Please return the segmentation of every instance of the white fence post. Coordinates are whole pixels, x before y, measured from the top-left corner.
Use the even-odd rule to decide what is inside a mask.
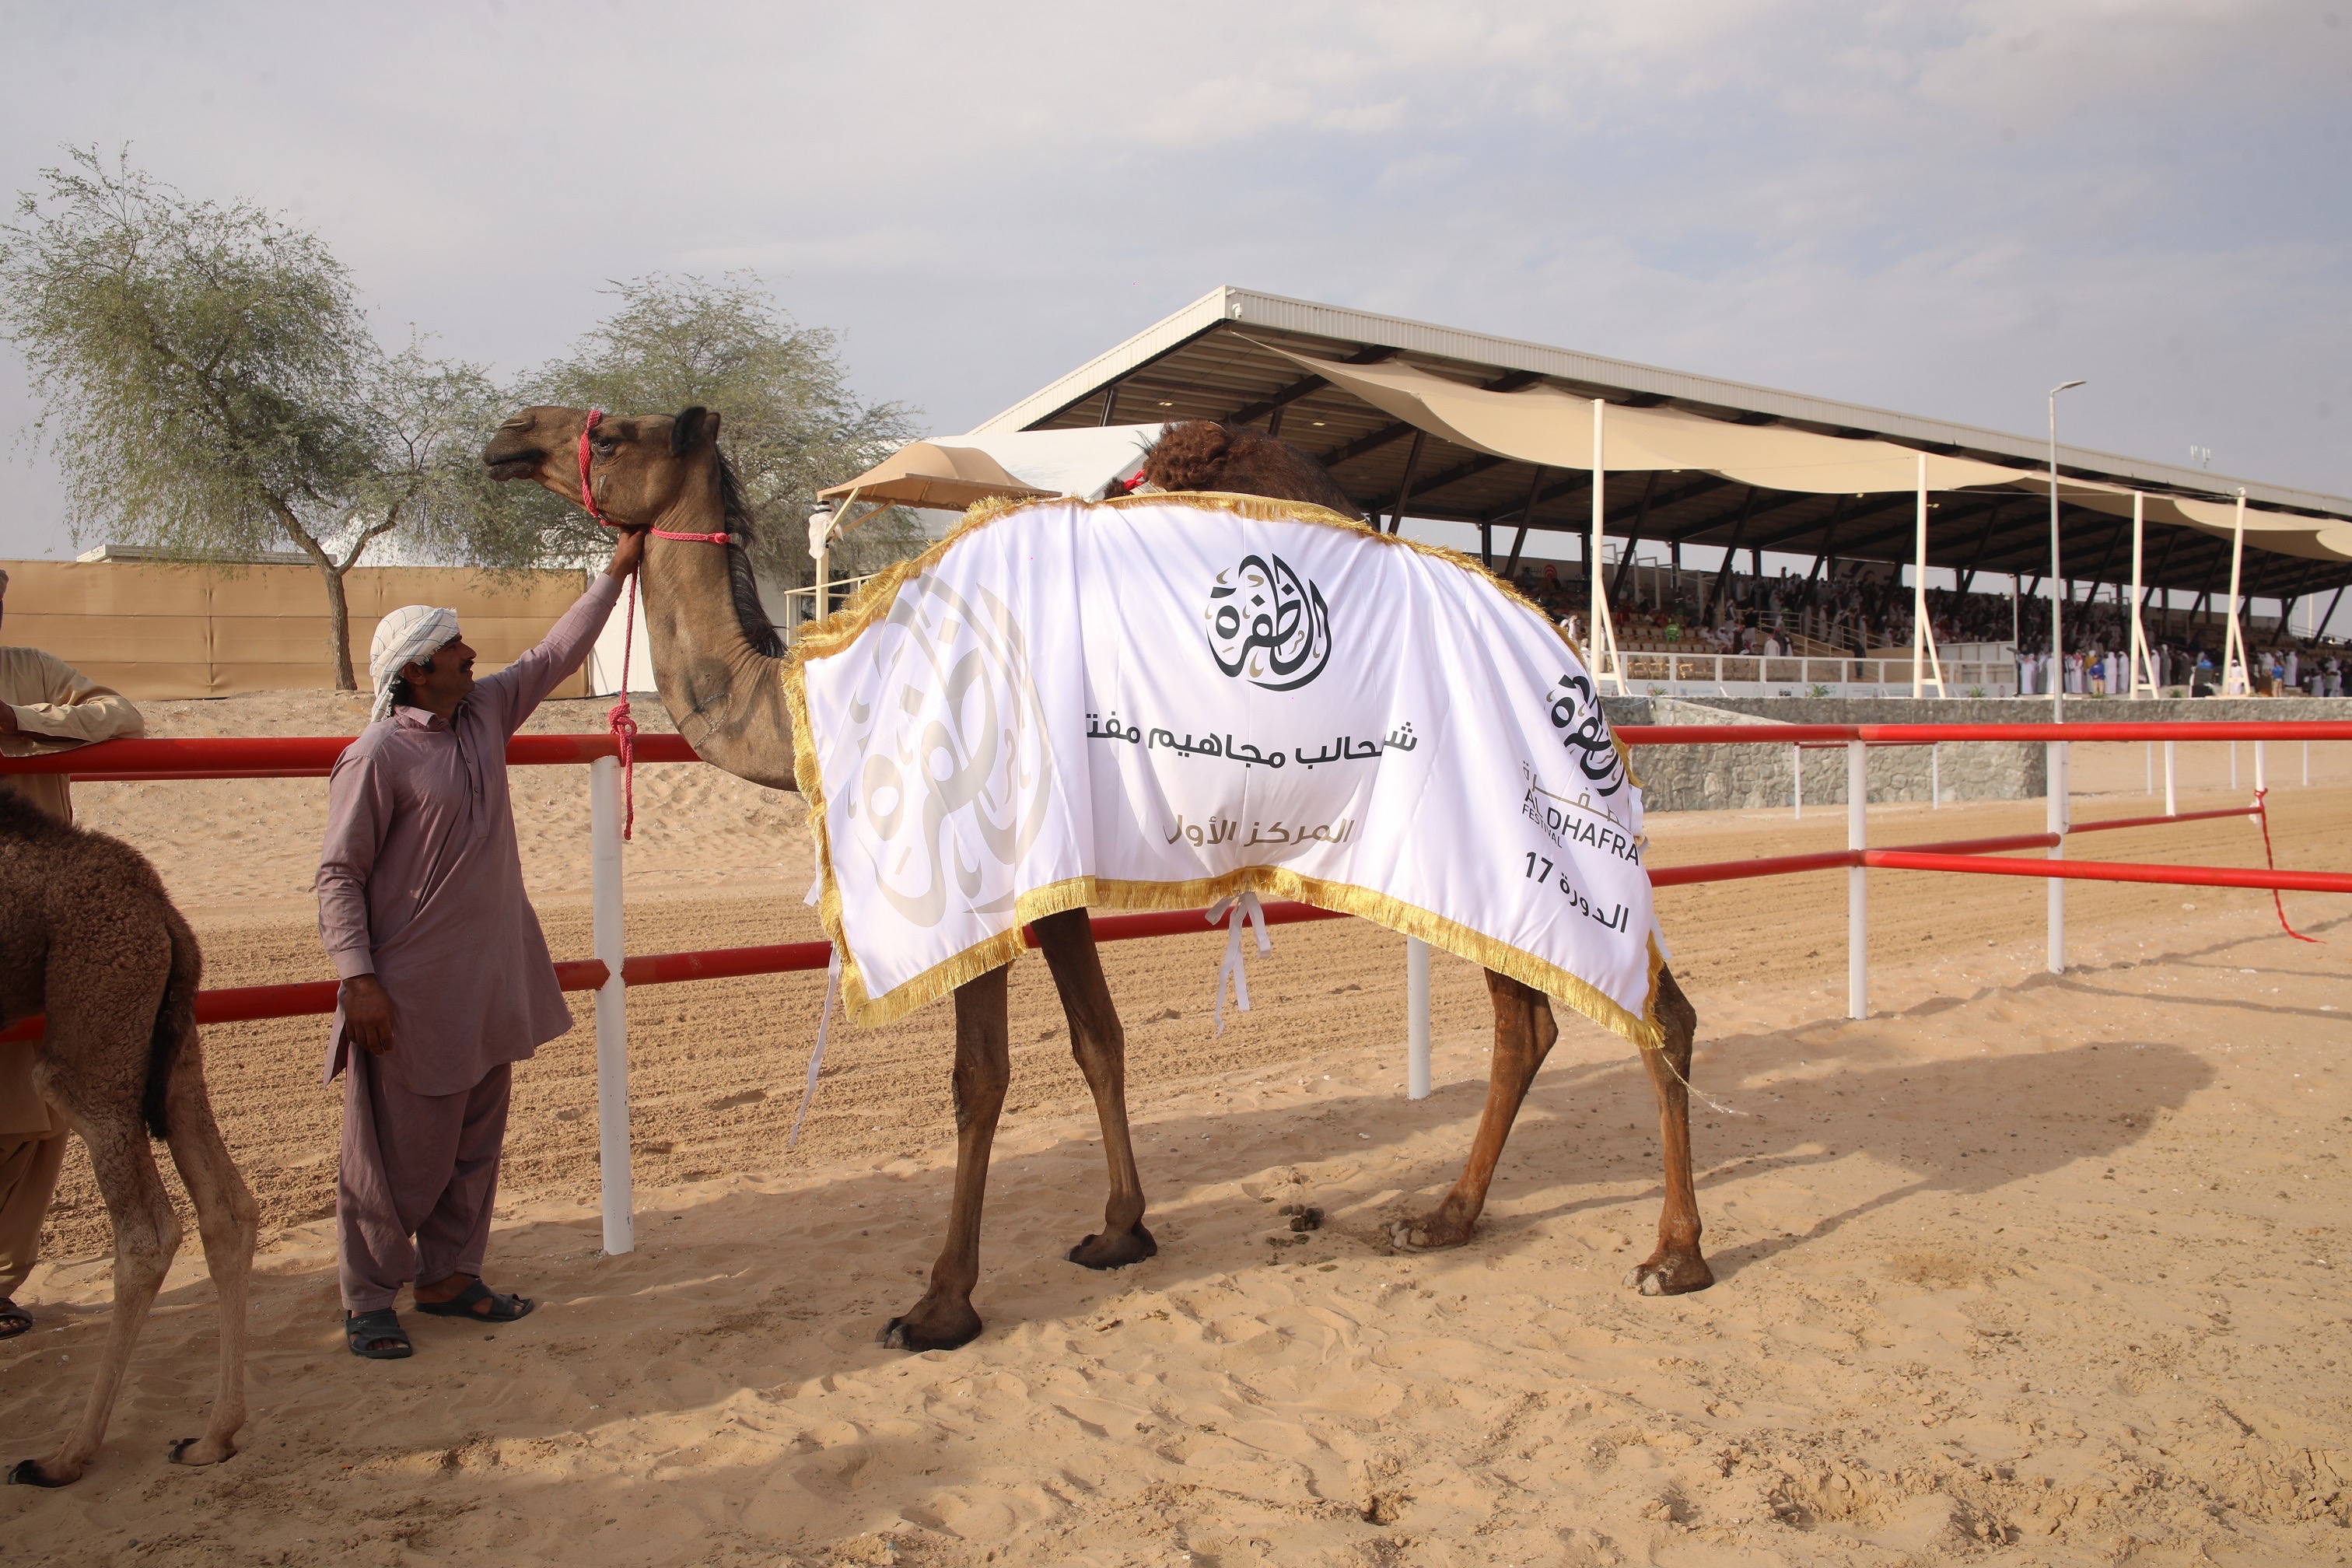
[[[2266,742],[2257,739],[2253,743],[2254,787],[2258,794],[2266,790]]]
[[[1941,795],[1940,782],[1940,743],[1933,743],[1931,747],[1931,810],[1940,809]]]
[[[2067,742],[2049,742],[2046,751],[2046,831],[2061,836],[2061,840],[2048,849],[2048,859],[2064,859],[2063,836],[2070,826],[2070,813]],[[2048,939],[2047,969],[2053,974],[2064,973],[2064,882],[2054,876],[2047,880]]]
[[[2165,769],[2165,815],[2178,816],[2177,793],[2177,742],[2168,739],[2164,743]]]
[[[593,759],[589,767],[592,824],[592,910],[594,954],[607,968],[607,980],[595,994],[598,1121],[604,1253],[616,1256],[635,1250],[628,1089],[623,908],[622,774],[616,757]]]
[[[2302,784],[2306,788],[2309,784],[2310,742],[2305,741],[2302,744]]]
[[[1408,1079],[1408,1100],[1426,1100],[1432,1092],[1431,1029],[1431,963],[1429,945],[1419,938],[1407,937]]]
[[[1801,822],[1802,795],[1801,760],[1802,747],[1792,743],[1792,797],[1795,819]]]
[[[1867,1016],[1867,920],[1866,871],[1859,864],[1849,868],[1849,1017],[1858,1019]],[[1866,746],[1859,741],[1847,742],[1849,849],[1866,849]]]

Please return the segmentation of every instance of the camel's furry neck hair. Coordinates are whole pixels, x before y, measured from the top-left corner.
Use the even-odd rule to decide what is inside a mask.
[[[737,477],[723,453],[715,454],[724,530],[731,536],[727,550],[730,595],[739,625],[747,641],[760,653],[770,658],[782,657],[784,642],[767,615],[759,596],[750,550],[756,536],[754,523]]]
[[[0,785],[0,835],[30,842],[43,842],[67,839],[75,836],[75,829],[47,815],[11,789]]]

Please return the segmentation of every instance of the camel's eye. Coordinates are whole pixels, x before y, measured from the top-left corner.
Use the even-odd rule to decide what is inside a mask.
[[[599,456],[609,458],[617,448],[618,442],[610,438],[601,437],[592,437],[591,445],[593,451]]]

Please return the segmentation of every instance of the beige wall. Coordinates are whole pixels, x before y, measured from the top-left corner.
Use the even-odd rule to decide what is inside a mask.
[[[311,567],[268,565],[235,569],[148,563],[5,562],[0,564],[9,574],[0,642],[41,648],[134,700],[217,697],[258,690],[332,687],[324,582]],[[584,588],[587,576],[577,569],[496,576],[465,568],[361,567],[345,575],[353,668],[362,689],[368,689],[367,651],[376,623],[389,609],[419,603],[455,608],[484,675],[502,667],[535,644]],[[575,675],[558,689],[558,696],[584,695],[585,675]]]

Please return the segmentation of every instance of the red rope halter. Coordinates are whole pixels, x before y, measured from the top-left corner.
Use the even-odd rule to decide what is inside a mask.
[[[608,712],[608,729],[614,737],[624,774],[625,805],[624,841],[634,837],[634,743],[639,729],[631,714],[628,679],[633,646],[636,574],[631,574],[625,614],[624,661],[618,701]],[[582,504],[590,516],[602,526],[621,531],[625,526],[609,521],[598,505],[593,490],[591,435],[603,419],[603,410],[593,408],[588,412],[578,444],[578,467]],[[685,532],[647,528],[652,536],[668,540],[729,544],[732,538],[728,532]]]

